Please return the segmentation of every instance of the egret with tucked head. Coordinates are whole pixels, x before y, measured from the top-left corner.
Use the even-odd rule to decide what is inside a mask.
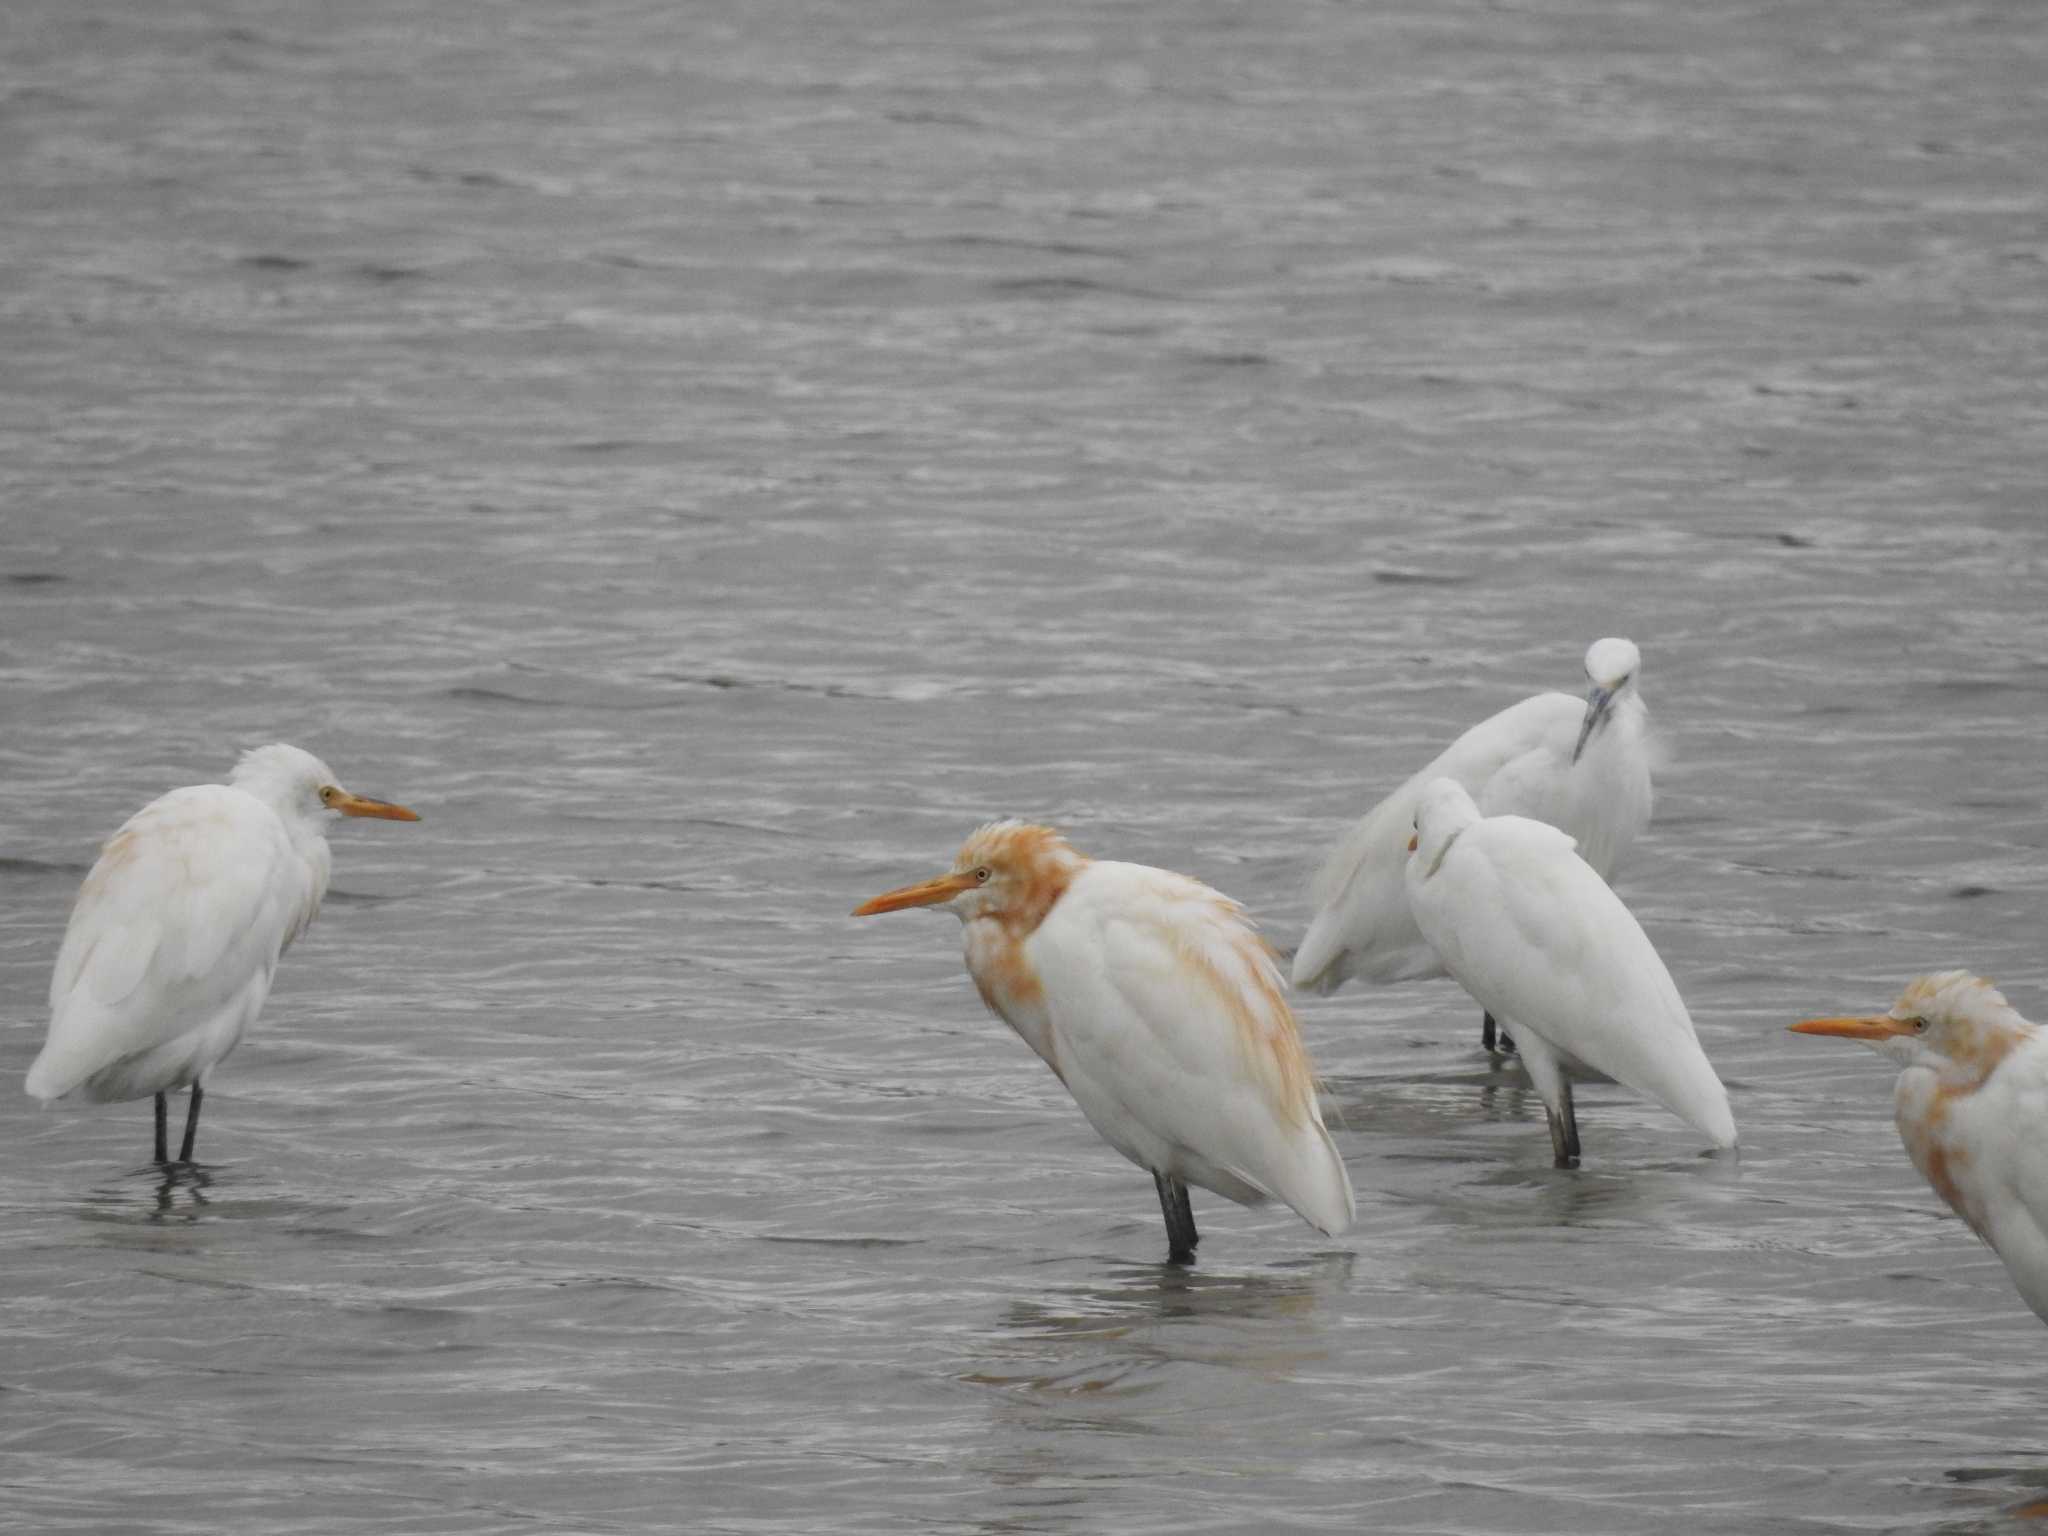
[[[1294,957],[1294,985],[1327,993],[1351,976],[1378,983],[1436,977],[1447,973],[1409,911],[1404,885],[1405,849],[1423,786],[1440,777],[1461,782],[1484,813],[1521,815],[1558,827],[1577,841],[1580,855],[1604,880],[1612,876],[1650,820],[1652,751],[1640,688],[1641,654],[1629,639],[1608,638],[1595,641],[1584,657],[1589,690],[1583,699],[1555,691],[1525,699],[1474,726],[1359,820],[1339,843],[1314,881],[1311,895],[1318,909]],[[1494,1019],[1486,1018],[1482,1041],[1489,1050],[1495,1045]]]
[[[405,807],[351,794],[317,758],[295,747],[275,743],[243,754],[227,783],[174,788],[136,813],[105,845],[79,893],[51,978],[48,1039],[26,1077],[26,1092],[46,1102],[67,1097],[102,1103],[154,1096],[156,1161],[167,1160],[167,1092],[190,1085],[190,1096],[180,1161],[191,1162],[207,1074],[239,1043],[262,1009],[279,956],[313,919],[328,885],[331,863],[325,826],[341,816],[417,821]]]
[[[1092,1125],[1116,1150],[1153,1174],[1168,1230],[1170,1261],[1188,1263],[1198,1240],[1187,1187],[1199,1186],[1246,1205],[1277,1198],[1327,1235],[1346,1230],[1356,1215],[1351,1183],[1319,1112],[1315,1077],[1273,957],[1233,901],[1193,879],[1152,867],[1086,859],[1049,828],[1007,820],[970,835],[948,874],[878,896],[855,909],[855,917],[925,906],[949,911],[964,923],[966,965],[986,1005],[1009,1023],[1062,1081]]]
[[[1569,1072],[1588,1067],[1661,1102],[1723,1149],[1736,1145],[1736,1131],[1725,1090],[1699,1045],[1690,1016],[1659,954],[1627,908],[1556,827],[1518,816],[1483,817],[1467,791],[1454,779],[1438,779],[1421,791],[1405,880],[1416,922],[1452,976],[1492,1015],[1516,1028],[1523,1063],[1546,1106],[1557,1166],[1576,1164],[1580,1148]]]
[[[2029,1308],[2048,1322],[2048,1032],[2022,1018],[1990,983],[1959,969],[1916,978],[1886,1014],[1809,1019],[1790,1026],[1795,1032],[1860,1040],[1901,1066],[1894,1093],[1897,1128],[1912,1163],[1933,1188],[2001,1257]]]

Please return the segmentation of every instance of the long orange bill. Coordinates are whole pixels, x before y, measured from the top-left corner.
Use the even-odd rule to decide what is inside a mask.
[[[1912,1021],[1897,1019],[1887,1015],[1814,1018],[1788,1026],[1792,1032],[1864,1040],[1876,1040],[1914,1033]]]
[[[977,883],[971,873],[961,871],[883,893],[853,909],[852,916],[869,916],[916,907],[943,903]]]
[[[421,819],[416,812],[397,804],[344,793],[330,802],[331,808],[346,816],[385,819],[400,821],[417,821]]]

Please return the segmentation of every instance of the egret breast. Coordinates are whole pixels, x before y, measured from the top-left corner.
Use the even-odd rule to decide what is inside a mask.
[[[1065,1078],[1041,980],[1022,944],[1008,926],[991,918],[978,918],[966,924],[964,944],[966,966],[986,1007],[1007,1022],[1064,1082]]]
[[[1970,1150],[1955,1124],[1954,1111],[1962,1097],[1972,1090],[1944,1082],[1935,1072],[1921,1068],[1901,1074],[1896,1099],[1898,1130],[1912,1163],[1938,1195],[1982,1237],[1989,1241],[1988,1217],[1975,1193]]]

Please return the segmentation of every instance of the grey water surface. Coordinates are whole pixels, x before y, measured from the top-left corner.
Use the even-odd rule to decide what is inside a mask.
[[[14,0],[0,14],[0,816],[0,1530],[11,1532],[1686,1532],[2000,1532],[2048,1490],[2048,1333],[1904,1159],[1878,1057],[1783,1031],[1805,1013],[1881,1007],[1915,971],[1966,964],[2045,1017],[2048,473],[2048,10],[2032,0],[1389,0],[1389,4],[891,0],[513,3]],[[1181,868],[1244,900],[1282,946],[1302,930],[1307,872],[1347,820],[1469,722],[1538,688],[1576,688],[1585,643],[1630,634],[1668,751],[1653,832],[1619,882],[1684,989],[1744,1133],[1735,1158],[1621,1089],[1583,1090],[1584,1167],[1559,1173],[1524,1077],[1478,1051],[1476,1010],[1443,981],[1302,1001],[1360,1210],[1343,1239],[1198,1194],[1201,1262],[1169,1269],[1151,1182],[1099,1143],[1054,1080],[974,997],[945,918],[848,919],[864,896],[940,869],[976,822],[1012,813],[1058,822],[1084,851]],[[147,1105],[39,1112],[20,1093],[69,901],[100,840],[140,803],[279,738],[427,819],[340,827],[330,905],[285,962],[261,1028],[215,1076],[193,1172],[148,1167]]]

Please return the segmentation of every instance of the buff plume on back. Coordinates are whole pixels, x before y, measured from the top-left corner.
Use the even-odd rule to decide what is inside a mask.
[[[941,907],[962,919],[967,967],[986,1005],[1009,1023],[1061,1080],[1104,1140],[1154,1175],[1174,1260],[1187,1262],[1198,1239],[1186,1189],[1192,1184],[1246,1204],[1277,1198],[1328,1234],[1345,1230],[1356,1216],[1352,1188],[1316,1103],[1315,1076],[1272,955],[1235,903],[1194,879],[1147,866],[1086,859],[1049,827],[998,821],[971,834],[947,874],[878,896],[855,910],[862,916],[920,906]]]

